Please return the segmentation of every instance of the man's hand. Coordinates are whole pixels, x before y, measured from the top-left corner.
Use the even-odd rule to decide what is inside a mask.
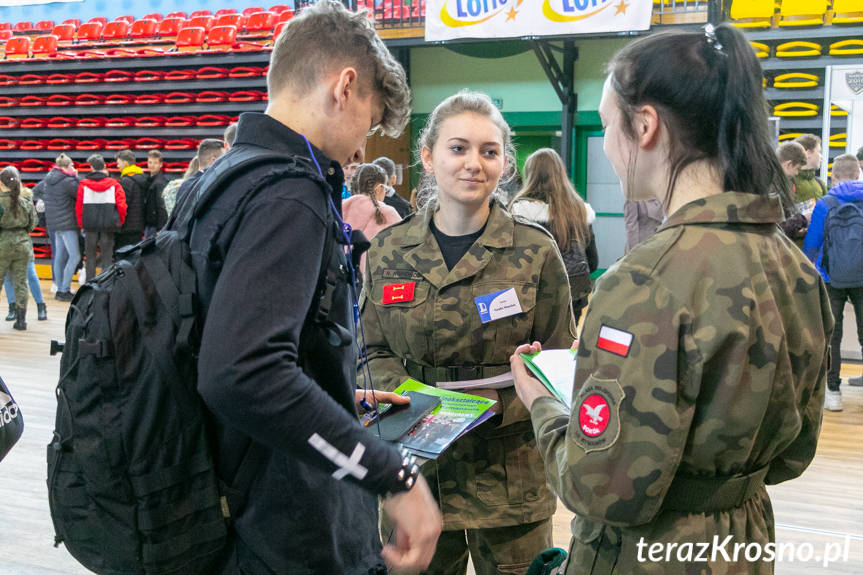
[[[371,390],[367,391],[359,389],[355,391],[355,402],[358,410],[361,410],[362,407],[360,402],[365,398],[367,402],[373,406],[377,403],[391,403],[395,405],[405,404],[410,402],[410,397],[388,392],[377,390]]]
[[[532,354],[541,351],[541,345],[538,341],[531,344],[525,344],[517,347],[510,358],[511,370],[517,394],[529,411],[533,402],[540,397],[553,397],[551,394],[541,382],[530,374],[520,355],[521,353]]]
[[[381,554],[393,572],[406,572],[423,571],[428,567],[435,553],[437,541],[442,529],[442,522],[438,505],[433,497],[423,476],[419,474],[416,484],[411,490],[388,497],[383,504],[383,509],[394,525],[395,545],[386,544]]]

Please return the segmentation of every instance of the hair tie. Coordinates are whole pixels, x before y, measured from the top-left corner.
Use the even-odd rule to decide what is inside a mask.
[[[723,50],[723,46],[718,40],[716,34],[716,28],[712,23],[708,23],[703,28],[707,43],[713,47],[717,52],[724,54]]]

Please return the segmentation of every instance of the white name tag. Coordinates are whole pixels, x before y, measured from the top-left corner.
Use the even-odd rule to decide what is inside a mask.
[[[523,311],[520,304],[515,288],[507,289],[476,297],[475,301],[482,323],[485,323],[499,319],[515,315]]]

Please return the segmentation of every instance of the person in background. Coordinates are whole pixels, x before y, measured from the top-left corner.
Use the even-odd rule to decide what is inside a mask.
[[[121,172],[119,180],[124,192],[127,209],[125,220],[114,239],[115,251],[127,245],[134,245],[142,240],[145,226],[145,200],[149,182],[141,167],[137,166],[134,152],[128,149],[118,152],[115,158],[117,165]],[[87,277],[91,277],[88,272]]]
[[[508,373],[508,355],[517,342],[538,339],[549,347],[568,348],[575,333],[565,267],[552,236],[542,227],[515,219],[493,196],[502,178],[512,174],[516,168],[511,129],[487,94],[463,91],[443,100],[430,115],[417,143],[424,170],[420,187],[427,191],[425,207],[378,234],[372,241],[365,265],[362,313],[370,374],[377,387],[391,391],[410,377],[433,387],[440,382],[483,379]],[[495,399],[496,415],[454,442],[437,460],[426,463],[421,469],[438,498],[445,526],[427,574],[464,575],[470,558],[478,574],[525,573],[532,560],[551,543],[555,499],[546,484],[526,409],[512,387],[471,389],[470,393]]]
[[[800,169],[804,168],[808,160],[803,146],[798,141],[789,141],[779,146],[776,153],[784,174],[788,177],[791,185],[790,201],[783,201],[783,211],[785,218],[780,224],[780,229],[801,248],[806,234],[808,225],[808,217],[811,212],[811,208],[804,213],[799,211],[799,203],[796,194],[796,179]],[[810,200],[813,207],[815,200]]]
[[[104,159],[100,154],[93,154],[87,159],[92,171],[87,177],[82,179],[79,184],[76,203],[76,212],[78,224],[85,234],[85,272],[88,279],[94,278],[97,265],[97,249],[100,253],[99,268],[104,269],[111,265],[114,251],[114,235],[124,222],[127,210],[124,191],[119,181],[109,176]]]
[[[175,178],[168,183],[163,191],[163,198],[166,210],[170,217],[173,213],[174,209],[176,205],[177,193],[183,182],[199,172],[199,161],[196,154],[190,161],[186,171],[180,178]]]
[[[831,210],[849,202],[853,202],[863,208],[863,182],[859,181],[860,169],[856,155],[844,154],[834,158],[832,173],[834,185],[825,196],[817,200],[811,218],[811,224],[803,242],[803,250],[807,257],[814,263],[826,285],[835,325],[831,342],[831,351],[832,361],[827,377],[827,389],[824,408],[829,411],[842,411],[841,379],[840,375],[841,361],[841,346],[843,331],[844,310],[848,301],[852,304],[855,316],[858,342],[863,351],[863,281],[858,285],[836,285],[831,279],[828,267],[833,267],[824,258],[824,241],[831,223],[827,216]],[[857,237],[848,246],[837,246],[849,262],[860,261],[863,248]],[[863,268],[857,274],[863,278]],[[855,386],[861,378],[855,378]]]
[[[37,306],[37,320],[42,321],[47,320],[47,308],[44,300],[39,278],[35,266],[35,260],[31,259],[27,266],[27,281],[30,292]],[[11,272],[7,272],[3,283],[7,294],[7,298],[9,305],[9,313],[6,317],[6,321],[14,321],[16,314],[14,311],[17,307],[15,289],[12,279]],[[21,197],[33,201],[33,194],[31,190],[22,185]],[[37,222],[38,220],[38,207],[37,210]]]
[[[343,220],[354,229],[362,231],[367,240],[371,240],[383,229],[398,222],[402,219],[394,208],[384,203],[388,179],[386,172],[381,166],[373,163],[360,165],[354,173],[351,188],[355,193],[342,202]],[[361,255],[359,270],[364,270],[365,254]]]
[[[625,199],[623,208],[626,239],[624,253],[628,253],[636,246],[651,237],[661,224],[665,216],[661,203],[655,199],[640,200],[640,201]]]
[[[233,122],[227,126],[223,133],[223,138],[225,150],[228,151],[232,146],[236,136],[237,130],[237,123]]]
[[[187,177],[184,174],[184,180],[176,192],[175,205],[181,203],[183,198],[195,185],[205,170],[209,168],[218,158],[225,154],[226,150],[223,140],[209,138],[201,141],[199,144],[196,157],[198,161],[198,171]]]
[[[342,200],[346,200],[351,196],[351,192],[350,188],[353,176],[360,163],[352,162],[343,166],[344,184],[343,182],[341,196]]]
[[[522,217],[549,230],[554,238],[562,255],[569,282],[574,315],[577,323],[586,304],[592,286],[590,275],[598,267],[598,257],[592,225],[595,219],[595,213],[589,204],[585,203],[575,189],[568,177],[562,160],[556,151],[550,148],[542,148],[529,155],[524,164],[524,185],[516,194],[509,208],[512,215]]]
[[[400,218],[404,218],[412,211],[410,203],[399,195],[396,191],[394,187],[397,180],[396,165],[390,158],[383,156],[374,160],[373,163],[383,168],[387,176],[386,191],[384,200],[385,204],[395,209]]]
[[[529,409],[549,482],[563,503],[575,513],[567,574],[679,575],[698,573],[771,574],[774,564],[737,556],[730,560],[672,554],[662,561],[644,561],[644,547],[661,544],[664,550],[724,539],[762,549],[774,541],[775,525],[767,487],[799,476],[814,457],[821,423],[828,347],[833,322],[826,290],[815,268],[777,227],[783,213],[777,194],[790,188],[770,141],[760,65],[746,37],[730,24],[692,31],[663,31],[630,42],[612,58],[599,110],[605,132],[604,150],[628,200],[659,199],[668,217],[653,236],[630,251],[598,279],[579,340],[571,408],[549,395],[545,387],[528,373],[519,354],[539,351],[540,345],[517,346],[510,360],[517,392]]]
[[[30,233],[36,227],[37,217],[31,194],[24,194],[19,172],[15,167],[9,166],[0,170],[0,277],[5,277],[9,272],[16,292],[16,314],[13,328],[17,330],[27,330],[26,315],[28,299],[27,270],[34,257]]]
[[[806,165],[798,171],[798,175],[794,180],[795,196],[798,203],[810,200],[816,200],[824,195],[827,191],[827,186],[816,174],[821,169],[822,155],[822,141],[817,135],[807,133],[797,137],[795,141],[803,146],[807,160]]]
[[[144,233],[145,240],[154,237],[159,229],[163,227],[167,221],[168,214],[163,197],[163,193],[168,181],[163,171],[163,157],[160,150],[153,149],[148,152],[148,168],[149,174],[144,205],[145,228]]]

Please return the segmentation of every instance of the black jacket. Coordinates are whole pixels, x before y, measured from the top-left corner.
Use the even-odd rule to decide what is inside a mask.
[[[402,197],[396,192],[391,195],[384,198],[384,203],[394,208],[402,219],[403,219],[413,211],[410,203]]]
[[[153,175],[149,176],[147,190],[145,197],[144,208],[144,217],[145,225],[157,228],[162,228],[167,221],[168,216],[163,197],[163,191],[168,182],[164,172],[160,171]]]
[[[144,202],[148,186],[148,174],[140,173],[138,174],[122,176],[119,180],[125,193],[127,206],[127,213],[125,221],[120,231],[126,233],[135,232],[143,232],[145,227],[144,208]]]
[[[47,230],[51,232],[59,231],[78,230],[77,219],[75,208],[78,188],[80,180],[77,176],[68,175],[55,166],[40,183],[35,186],[33,191],[35,199],[42,199],[45,205],[45,214]]]
[[[309,179],[285,179],[278,166],[266,166],[235,178],[194,224],[191,246],[205,320],[199,359],[199,392],[214,418],[217,430],[217,462],[223,478],[234,477],[251,438],[263,445],[267,454],[241,512],[235,517],[236,553],[241,571],[257,574],[364,573],[383,564],[377,532],[377,497],[391,489],[400,464],[398,451],[360,427],[354,405],[356,369],[355,342],[349,337],[342,347],[326,344],[319,329],[307,321],[323,255],[327,222],[336,230],[334,219],[328,216],[330,198],[339,207],[342,176],[340,167],[316,149],[315,157],[326,174],[328,192]],[[250,146],[308,158],[310,154],[302,137],[265,114],[248,113],[241,115],[234,147],[218,162],[225,161]],[[348,335],[354,332],[346,282],[337,282],[330,318]],[[339,466],[324,454],[324,442],[349,457],[361,451],[356,472],[339,479]],[[329,269],[337,269],[345,254],[334,248]],[[235,573],[227,565],[222,572]]]

